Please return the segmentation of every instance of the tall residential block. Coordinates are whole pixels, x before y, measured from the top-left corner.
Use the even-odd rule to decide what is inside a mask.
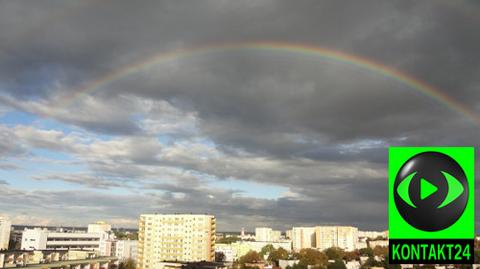
[[[0,217],[0,250],[4,249],[8,249],[10,237],[11,227],[11,223],[9,219],[5,217]]]
[[[255,230],[255,239],[256,241],[265,242],[277,242],[281,240],[281,231],[277,231],[267,227],[257,227]]]
[[[316,231],[315,227],[293,227],[291,231],[292,246],[294,251],[300,251],[301,249],[308,248],[315,248],[316,246],[316,240],[315,231]]]
[[[137,269],[150,269],[157,268],[161,262],[168,261],[180,261],[184,262],[207,261],[214,261],[215,255],[215,244],[216,220],[214,216],[210,215],[182,214],[144,214],[140,216],[139,225],[139,236],[137,254]]]
[[[264,242],[271,241],[272,230],[271,228],[263,227],[259,227],[255,228],[255,240]]]
[[[315,228],[316,240],[316,249],[323,250],[332,247],[336,247],[341,248],[345,250],[350,251],[357,249],[358,235],[358,228],[349,226],[318,226]]]

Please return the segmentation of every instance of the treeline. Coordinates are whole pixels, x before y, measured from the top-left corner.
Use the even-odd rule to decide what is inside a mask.
[[[298,252],[290,253],[286,250],[282,248],[275,248],[271,245],[266,245],[260,252],[252,251],[241,257],[235,264],[234,268],[247,269],[254,269],[259,264],[264,262],[279,267],[279,260],[298,260],[298,263],[286,268],[291,269],[346,269],[345,262],[354,261],[360,261],[360,257],[367,257],[367,259],[362,265],[362,269],[373,267],[381,267],[395,269],[399,269],[401,266],[388,264],[388,248],[378,246],[373,249],[367,248],[354,251],[345,251],[339,248],[330,248],[323,251],[312,249],[303,249]]]

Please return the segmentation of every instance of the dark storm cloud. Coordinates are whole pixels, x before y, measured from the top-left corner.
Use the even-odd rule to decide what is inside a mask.
[[[212,52],[177,58],[103,86],[89,96],[64,105],[62,98],[117,69],[149,58],[156,53],[204,45],[269,40],[327,47],[358,55],[403,71],[429,83],[472,110],[480,112],[480,67],[479,46],[480,7],[475,2],[419,1],[242,1],[207,0],[203,1],[68,1],[27,3],[18,1],[0,1],[0,102],[8,107],[54,118],[59,121],[92,132],[130,139],[98,144],[98,148],[80,147],[61,141],[26,135],[23,128],[16,133],[28,142],[19,145],[9,142],[15,135],[7,130],[1,132],[0,151],[1,156],[22,156],[26,154],[25,144],[67,152],[88,160],[89,168],[105,177],[52,175],[53,179],[95,187],[118,187],[117,183],[107,178],[122,175],[138,181],[154,177],[158,167],[171,167],[190,171],[222,180],[229,178],[286,186],[294,195],[273,200],[258,198],[234,198],[244,193],[223,190],[210,194],[191,178],[188,184],[156,182],[139,184],[146,189],[159,190],[158,199],[166,211],[210,211],[225,219],[224,226],[238,223],[234,216],[246,216],[253,223],[281,222],[287,224],[343,223],[376,228],[385,227],[385,181],[383,177],[388,145],[477,145],[480,128],[463,115],[400,82],[356,66],[307,55],[243,49]],[[202,161],[198,153],[169,151],[154,143],[155,135],[166,133],[178,140],[201,138],[214,143],[223,156]],[[209,195],[219,197],[221,203],[213,203]]]

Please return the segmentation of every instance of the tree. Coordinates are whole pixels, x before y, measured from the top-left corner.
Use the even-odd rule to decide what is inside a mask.
[[[397,264],[390,264],[389,261],[389,255],[388,252],[386,256],[385,254],[385,258],[384,262],[383,267],[389,269],[401,269],[401,265]]]
[[[268,255],[275,250],[275,249],[272,244],[268,244],[266,245],[261,249],[260,254],[263,258],[266,255]]]
[[[294,256],[298,259],[299,259],[299,266],[303,266],[306,267],[309,265],[318,266],[326,266],[327,262],[328,262],[328,258],[324,253],[314,249],[302,249],[302,250]]]
[[[378,256],[385,257],[386,256],[388,252],[388,248],[386,247],[376,246],[373,250],[373,254],[374,256]]]
[[[127,232],[116,230],[114,233],[115,237],[120,240],[138,240],[138,232]]]
[[[358,251],[349,251],[344,253],[344,259],[347,261],[358,260],[360,255]]]
[[[474,262],[475,264],[479,264],[480,262],[480,251],[479,249],[475,249],[474,252]]]
[[[249,251],[248,253],[243,256],[239,258],[239,262],[240,264],[251,263],[255,263],[261,261],[263,261],[263,257],[258,253],[255,251]]]
[[[327,265],[327,269],[346,269],[346,267],[345,263],[341,260],[335,260],[335,262],[334,263],[330,263]]]
[[[344,256],[344,251],[341,249],[336,247],[333,247],[326,249],[324,252],[328,258],[328,259],[335,260],[339,260],[343,258]]]
[[[369,257],[365,263],[360,267],[363,269],[367,269],[373,267],[381,267],[384,265],[380,262],[376,261],[373,257]]]
[[[230,237],[227,237],[221,238],[216,241],[216,243],[225,244],[229,244],[242,240],[238,237],[234,236]]]
[[[239,259],[240,268],[244,269],[249,267],[246,266],[246,264],[251,263],[256,263],[261,262],[263,261],[263,257],[258,253],[255,251],[249,251],[248,253],[241,257]]]
[[[359,250],[359,254],[362,256],[366,256],[373,257],[374,253],[373,255],[373,250],[370,248],[363,248]]]
[[[218,262],[224,262],[226,258],[224,253],[222,252],[215,252],[215,261]]]
[[[280,247],[281,248],[279,248],[275,250],[271,251],[268,257],[268,261],[271,262],[275,262],[278,266],[278,261],[282,259],[287,259],[288,257],[288,251]]]
[[[120,263],[118,269],[135,269],[135,263],[133,259],[127,259],[127,260]]]

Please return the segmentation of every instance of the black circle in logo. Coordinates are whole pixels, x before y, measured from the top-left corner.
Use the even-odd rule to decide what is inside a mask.
[[[447,228],[455,223],[459,219],[467,205],[468,197],[468,184],[466,176],[461,166],[453,159],[449,156],[438,152],[424,152],[416,155],[405,162],[397,174],[394,185],[394,200],[397,208],[400,214],[406,222],[418,229],[426,231],[438,231]],[[403,198],[399,187],[402,182],[404,193]],[[452,194],[448,192],[457,192]]]

